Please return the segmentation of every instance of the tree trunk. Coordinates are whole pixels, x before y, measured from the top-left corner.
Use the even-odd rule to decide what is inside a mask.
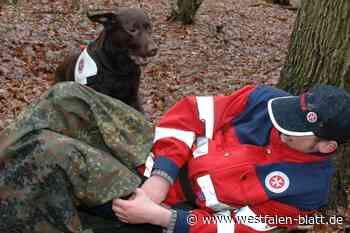
[[[309,0],[303,1],[297,17],[292,35],[291,42],[286,62],[281,72],[281,78],[277,86],[288,91],[293,94],[297,94],[308,89],[315,84],[319,83],[335,85],[350,91],[350,0],[344,0],[332,1],[330,0]],[[336,170],[333,182],[332,192],[327,210],[328,214],[333,214],[336,206],[347,206],[344,188],[350,184],[350,145],[340,148],[334,158],[336,166]]]
[[[168,19],[172,21],[180,21],[184,24],[193,24],[195,15],[203,1],[204,0],[177,0],[176,4],[174,0],[168,0],[170,1],[171,9],[171,14]]]

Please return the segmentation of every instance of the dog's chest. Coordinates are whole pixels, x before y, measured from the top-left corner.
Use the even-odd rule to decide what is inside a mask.
[[[85,85],[89,82],[86,80],[91,77],[97,75],[97,70],[98,72],[97,66],[95,62],[88,53],[86,48],[83,51],[78,58],[76,63],[75,66],[75,70],[74,75],[75,81],[81,84]]]

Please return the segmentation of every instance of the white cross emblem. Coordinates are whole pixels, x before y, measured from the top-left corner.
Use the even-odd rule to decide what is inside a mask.
[[[285,183],[282,177],[277,175],[275,176],[273,176],[270,180],[270,182],[269,180],[271,186],[277,189],[281,188],[282,186],[283,188],[284,183]]]
[[[289,180],[288,176],[284,173],[279,171],[273,171],[266,176],[265,181],[265,185],[271,192],[276,193],[281,193],[285,191],[289,186]]]
[[[310,123],[314,123],[317,122],[318,118],[317,114],[314,112],[309,112],[306,117],[308,122]]]

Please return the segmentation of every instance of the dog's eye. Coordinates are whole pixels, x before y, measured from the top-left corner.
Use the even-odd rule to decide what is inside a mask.
[[[143,25],[146,30],[148,31],[152,31],[152,28],[150,24],[145,24]]]
[[[131,34],[137,34],[139,30],[139,29],[137,24],[133,24],[132,26],[131,24],[127,31]]]
[[[131,36],[136,36],[138,34],[139,30],[136,28],[131,28],[126,30],[128,34],[133,35]]]
[[[129,31],[132,35],[133,34],[137,33],[138,30],[135,28],[130,28]]]

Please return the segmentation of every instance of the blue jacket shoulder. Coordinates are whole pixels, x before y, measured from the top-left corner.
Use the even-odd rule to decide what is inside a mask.
[[[271,122],[268,115],[267,106],[268,101],[273,98],[286,96],[290,95],[290,94],[282,90],[273,87],[262,85],[256,88],[249,96],[245,109],[238,117],[234,119],[233,124],[235,128],[237,136],[242,144],[251,144],[261,146],[266,145],[268,142],[270,133],[272,126]]]

